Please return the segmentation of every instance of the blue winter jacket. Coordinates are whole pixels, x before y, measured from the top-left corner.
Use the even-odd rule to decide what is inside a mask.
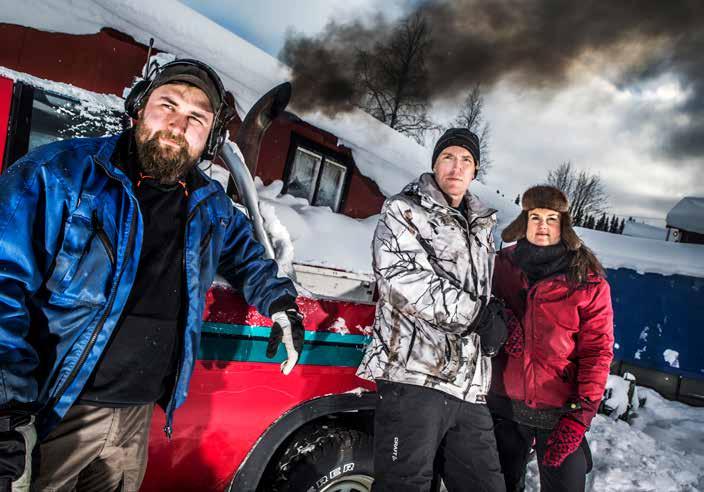
[[[79,395],[107,344],[128,298],[136,274],[143,236],[143,222],[131,181],[120,168],[110,162],[119,136],[68,140],[40,147],[11,166],[0,178],[0,406],[28,404],[37,414],[37,431],[43,437],[58,423]],[[189,191],[184,253],[187,306],[182,352],[175,387],[166,406],[168,433],[174,410],[184,402],[199,346],[205,295],[217,271],[243,293],[245,300],[266,315],[270,315],[270,308],[297,294],[291,280],[277,277],[277,264],[263,257],[264,249],[254,238],[250,223],[242,213],[235,209],[221,186],[198,171],[205,185]]]

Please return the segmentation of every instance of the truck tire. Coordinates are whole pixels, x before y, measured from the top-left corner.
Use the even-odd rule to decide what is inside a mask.
[[[282,456],[277,467],[278,475],[274,485],[274,490],[282,492],[370,492],[373,479],[373,449],[371,436],[358,430],[332,427],[319,429],[293,442]]]

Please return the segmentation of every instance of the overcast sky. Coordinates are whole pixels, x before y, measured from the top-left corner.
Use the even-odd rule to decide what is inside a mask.
[[[692,88],[704,84],[703,80],[692,80],[690,69],[688,80],[675,71],[660,70],[656,77],[641,78],[625,84],[616,64],[581,57],[560,84],[528,85],[498,77],[486,93],[485,114],[491,128],[490,150],[493,165],[486,182],[512,197],[529,186],[544,180],[548,170],[569,159],[578,169],[586,169],[600,174],[606,185],[612,212],[622,216],[634,216],[659,220],[647,222],[663,225],[668,210],[684,196],[704,196],[704,156],[695,149],[704,147],[704,142],[690,143],[687,154],[672,152],[672,127],[689,124],[693,114],[681,111],[683,106],[701,106],[700,95]],[[330,19],[342,25],[380,12],[390,20],[402,16],[414,2],[401,0],[380,2],[365,0],[307,0],[299,2],[268,0],[233,2],[225,0],[184,0],[185,3],[273,56],[278,56],[290,29],[312,37],[320,34]],[[446,96],[435,105],[433,112],[439,120],[450,119],[463,93],[459,90],[455,98]],[[464,59],[457,57],[458,68]]]

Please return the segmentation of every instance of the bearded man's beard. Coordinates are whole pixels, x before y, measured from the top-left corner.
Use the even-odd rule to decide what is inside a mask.
[[[172,184],[177,182],[179,178],[185,175],[197,161],[197,157],[191,156],[189,152],[190,148],[188,143],[183,135],[175,135],[165,130],[159,130],[150,136],[150,130],[139,121],[136,127],[136,145],[142,173],[163,184]],[[178,145],[178,147],[164,145],[159,140],[163,137],[170,140]]]

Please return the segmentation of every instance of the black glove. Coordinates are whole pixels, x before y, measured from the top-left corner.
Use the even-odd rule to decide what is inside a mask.
[[[267,358],[273,358],[276,354],[279,348],[279,344],[283,341],[287,354],[287,360],[281,364],[281,369],[284,374],[288,375],[296,364],[303,347],[304,335],[303,316],[297,308],[289,308],[289,309],[272,314],[271,318],[274,322],[269,339],[266,354]]]
[[[497,354],[505,342],[508,336],[508,322],[505,311],[505,305],[503,301],[497,298],[492,298],[480,313],[476,331],[480,337],[481,346],[483,354],[493,357]]]
[[[27,461],[27,453],[33,454],[36,441],[36,434],[33,424],[33,419],[29,414],[9,412],[0,414],[0,492],[11,492],[13,484],[21,478],[28,486],[31,475],[31,470],[25,470],[27,464],[31,465],[31,460]]]

